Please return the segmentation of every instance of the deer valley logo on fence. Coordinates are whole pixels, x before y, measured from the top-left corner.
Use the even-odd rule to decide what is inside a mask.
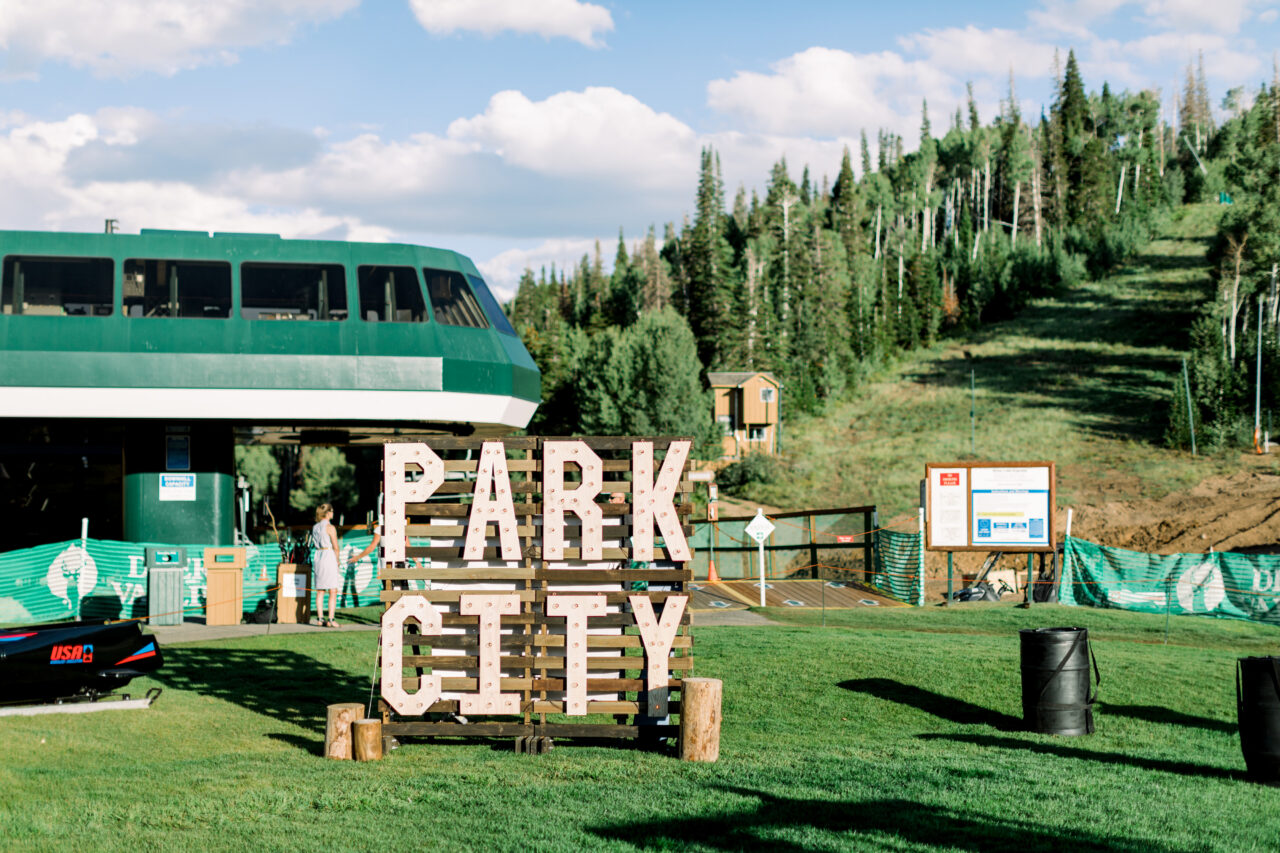
[[[692,641],[685,588],[690,576],[688,439],[603,437],[566,440],[520,437],[497,441],[445,438],[425,443],[386,444],[384,451],[384,535],[382,561],[381,703],[387,734],[427,735],[635,737],[643,733],[675,734],[668,714],[678,713],[681,678],[692,670]],[[430,544],[408,547],[408,537]]]

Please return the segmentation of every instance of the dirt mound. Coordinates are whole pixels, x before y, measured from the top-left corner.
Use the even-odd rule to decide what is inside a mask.
[[[1210,477],[1189,490],[1170,494],[1159,499],[1108,502],[1074,508],[1072,535],[1101,544],[1159,554],[1201,552],[1209,550],[1261,553],[1280,553],[1280,474],[1273,470],[1260,470],[1256,462],[1248,459],[1249,468],[1235,473]],[[1066,523],[1064,511],[1059,524]]]

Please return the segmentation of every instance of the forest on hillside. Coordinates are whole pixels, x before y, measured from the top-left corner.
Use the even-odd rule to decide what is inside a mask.
[[[1216,157],[1218,141],[1202,65],[1191,69],[1170,123],[1157,92],[1087,91],[1073,52],[1054,73],[1055,97],[1039,117],[1021,114],[1012,77],[999,113],[984,122],[970,90],[965,108],[939,118],[922,102],[918,141],[879,131],[874,150],[864,132],[857,153],[846,149],[832,181],[804,165],[798,176],[784,159],[773,166],[762,195],[739,188],[728,199],[717,153],[703,150],[692,218],[653,229],[629,248],[622,234],[608,275],[599,246],[573,269],[526,271],[508,312],[543,372],[544,401],[529,430],[551,434],[673,432],[715,438],[704,378],[706,370],[769,370],[784,383],[783,417],[817,412],[898,355],[1015,315],[1029,299],[1105,273],[1148,241],[1159,221],[1176,205],[1213,196],[1223,179],[1220,165],[1202,172],[1199,159]]]
[[[952,115],[933,116],[924,102],[917,141],[880,130],[873,148],[865,132],[856,153],[847,149],[832,178],[804,163],[797,174],[784,159],[773,165],[762,194],[737,187],[729,198],[716,151],[702,151],[692,217],[655,228],[631,243],[620,233],[608,273],[601,246],[570,269],[526,270],[506,311],[542,371],[543,401],[527,431],[537,434],[689,434],[707,454],[718,439],[705,378],[707,370],[768,370],[782,381],[783,420],[820,413],[879,369],[908,352],[1016,315],[1029,300],[1105,274],[1144,246],[1167,217],[1185,203],[1229,201],[1209,255],[1215,273],[1194,327],[1187,379],[1172,377],[1166,442],[1176,448],[1190,443],[1186,398],[1201,447],[1246,446],[1252,429],[1257,317],[1263,321],[1263,406],[1280,401],[1280,378],[1271,369],[1280,346],[1280,299],[1276,278],[1280,241],[1280,74],[1254,91],[1233,89],[1213,108],[1202,62],[1187,67],[1184,87],[1166,99],[1157,91],[1087,91],[1073,52],[1055,69],[1053,102],[1038,116],[1021,114],[1012,77],[998,115],[983,120],[972,93]],[[301,510],[324,499],[366,509],[374,499],[357,488],[357,470],[374,463],[331,447],[290,451],[238,447],[239,466],[260,495]],[[768,471],[749,461],[745,476]]]
[[[1185,374],[1172,380],[1167,444],[1185,448],[1197,443],[1200,450],[1243,449],[1264,442],[1272,413],[1280,402],[1280,292],[1276,278],[1280,267],[1280,68],[1275,68],[1270,86],[1262,85],[1254,92],[1233,88],[1221,103],[1227,117],[1219,128],[1209,123],[1204,132],[1204,188],[1227,203],[1208,254],[1212,285],[1191,328],[1191,349]]]

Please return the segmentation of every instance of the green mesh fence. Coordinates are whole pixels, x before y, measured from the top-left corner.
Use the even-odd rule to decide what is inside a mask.
[[[1280,556],[1214,552],[1206,554],[1155,555],[1095,544],[1089,541],[1067,537],[1058,598],[1062,604],[1097,606],[1152,613],[1193,614],[1280,624]]]
[[[825,547],[815,552],[809,548],[808,520],[804,518],[772,518],[776,528],[767,541],[765,576],[771,578],[807,578],[850,579],[866,583],[905,603],[924,605],[922,552],[919,533],[884,530],[872,532],[873,558],[869,568],[866,564],[864,543],[864,517],[859,513],[836,513],[813,515],[814,541],[828,545],[847,539],[847,547]],[[689,542],[694,550],[692,565],[695,578],[708,578],[711,559],[715,561],[718,576],[723,580],[754,579],[758,573],[758,554],[756,542],[744,532],[748,520],[697,522]]]
[[[920,534],[889,530],[876,531],[876,569],[873,584],[899,600],[917,606],[924,606],[923,570],[923,553]]]
[[[151,544],[174,548],[168,543],[133,543],[89,539],[68,541],[0,554],[0,625],[81,619],[89,620],[146,617],[148,610],[144,548]],[[373,561],[367,557],[352,566],[349,560],[372,540],[369,535],[344,537],[342,544],[346,576],[341,604],[348,606],[377,603],[378,593]],[[247,565],[243,573],[243,607],[246,613],[256,609],[258,602],[274,595],[276,569],[281,553],[275,546],[247,545]],[[203,558],[204,546],[185,546],[190,560],[184,572],[184,610],[191,616],[202,612],[206,603],[206,575]]]

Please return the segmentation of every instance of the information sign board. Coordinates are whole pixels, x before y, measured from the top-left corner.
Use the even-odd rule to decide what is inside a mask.
[[[953,551],[971,550],[1017,552],[1052,551],[1054,542],[1053,511],[1055,504],[1055,467],[1053,462],[966,462],[962,463],[930,463],[926,465],[926,548],[930,550]]]

